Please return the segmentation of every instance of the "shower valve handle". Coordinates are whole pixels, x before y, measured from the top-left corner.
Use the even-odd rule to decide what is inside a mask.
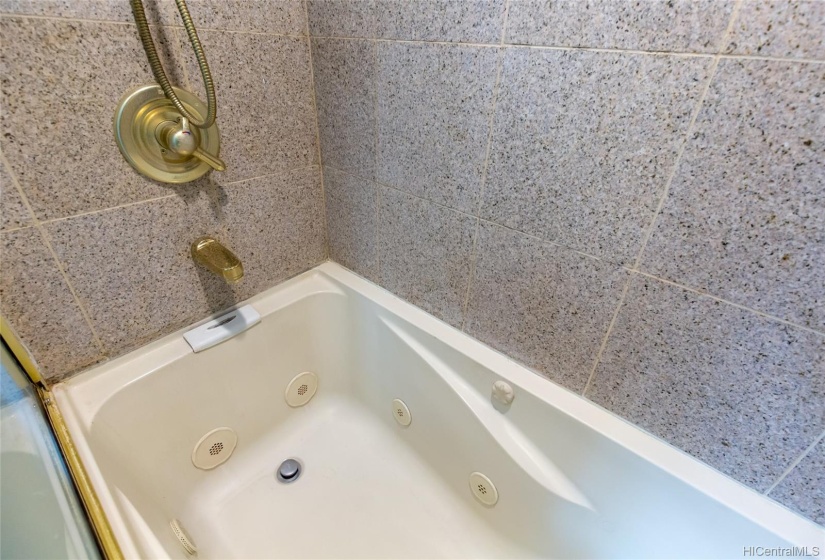
[[[218,171],[223,171],[227,168],[224,163],[219,157],[211,155],[199,147],[199,141],[196,135],[190,128],[188,118],[181,116],[177,123],[167,121],[158,126],[157,137],[160,144],[176,154],[185,157],[194,157],[208,164],[214,169]]]
[[[219,158],[210,154],[203,150],[198,147],[193,154],[193,156],[208,164],[217,171],[225,171],[226,167],[225,163]]]

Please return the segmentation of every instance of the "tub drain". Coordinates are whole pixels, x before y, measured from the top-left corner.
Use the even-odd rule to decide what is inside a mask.
[[[189,555],[193,555],[197,553],[197,548],[193,543],[191,539],[183,529],[178,519],[171,519],[170,524],[171,528],[177,538],[185,550]]]
[[[298,479],[302,471],[302,466],[300,462],[295,459],[286,459],[280,466],[277,472],[277,476],[278,480],[284,483],[291,483]]]

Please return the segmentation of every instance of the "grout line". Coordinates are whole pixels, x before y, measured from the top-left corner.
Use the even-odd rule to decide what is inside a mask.
[[[45,15],[4,12],[0,14],[0,18],[7,19],[23,19],[44,20],[59,21],[71,23],[88,23],[114,25],[133,26],[137,25],[132,21],[125,21],[98,19],[89,19],[74,17],[68,17],[57,15]],[[149,27],[176,27],[171,25],[167,25],[153,21],[148,21]]]
[[[710,67],[708,77],[704,86],[700,94],[688,125],[681,146],[672,166],[671,171],[666,182],[662,193],[649,225],[642,239],[641,245],[634,263],[633,270],[638,270],[641,264],[644,252],[655,228],[656,222],[661,212],[668,197],[671,186],[679,168],[684,153],[689,143],[694,126],[703,105],[704,101],[716,72],[720,58],[716,57]]]
[[[166,199],[177,196],[175,193],[171,193],[162,196],[131,202],[116,206],[82,212],[58,218],[49,219],[42,222],[42,224],[50,224],[67,220],[80,217],[97,214],[119,209]]]
[[[595,358],[588,380],[581,394],[584,397],[592,386],[597,370],[626,298],[634,274],[639,272],[645,250],[653,234],[657,220],[662,211],[668,197],[671,186],[679,168],[683,155],[689,143],[697,119],[716,73],[720,58],[718,51],[712,61],[705,84],[698,98],[685,132],[684,138],[678,152],[658,203],[641,243],[636,258],[625,283],[617,305]],[[726,29],[722,36],[719,49],[726,43],[738,15],[742,0],[737,0],[732,12]]]
[[[334,170],[337,172],[341,173],[357,178],[367,181],[373,182],[377,182],[375,177],[373,174],[372,176],[360,173],[356,170],[348,169],[343,168],[337,165],[328,163],[323,166],[325,167]]]
[[[376,250],[376,278],[375,282],[380,284],[382,279],[381,272],[380,245],[382,225],[381,216],[381,207],[382,193],[380,185],[374,182],[372,186],[375,193],[375,204],[376,226],[375,232],[377,237],[375,252]]]
[[[594,380],[597,369],[608,343],[610,335],[614,327],[624,303],[627,294],[634,274],[629,273],[619,298],[619,302],[613,313],[604,337],[599,348],[587,381],[581,393],[581,397],[585,397],[591,386]]]
[[[490,116],[488,120],[488,133],[484,161],[481,178],[476,211],[476,216],[480,217],[484,194],[489,168],[489,163],[491,152],[493,138],[494,124],[494,120],[503,69],[504,49],[501,49],[498,54],[497,61],[496,75],[492,92],[490,111]]]
[[[735,303],[724,299],[707,292],[681,284],[677,282],[635,269],[631,266],[623,265],[596,255],[589,254],[562,244],[483,218],[478,218],[480,223],[487,223],[523,236],[543,244],[557,247],[581,256],[621,268],[631,273],[650,278],[691,292],[752,313],[769,320],[825,337],[825,332],[786,320],[776,316],[750,308],[744,305]],[[477,216],[438,203],[387,184],[379,183],[373,179],[367,178],[333,166],[327,166],[340,173],[370,181],[381,187],[394,190],[428,203],[471,218],[477,218]]]
[[[37,228],[58,268],[59,271],[67,285],[80,310],[81,314],[89,327],[99,351],[105,357],[107,353],[104,345],[93,325],[90,314],[79,297],[64,267],[52,245],[50,237],[42,226],[38,224]]]
[[[464,331],[466,325],[467,315],[472,285],[475,279],[478,256],[478,243],[480,232],[480,220],[476,215],[475,220],[476,221],[475,228],[470,256],[470,267],[465,294],[462,305],[462,318],[459,330]]]
[[[106,350],[96,330],[93,325],[89,314],[79,297],[52,245],[51,240],[43,227],[43,223],[38,219],[26,195],[17,179],[16,174],[12,169],[4,154],[0,153],[0,162],[5,168],[19,194],[31,217],[33,226],[39,233],[63,280],[66,284],[83,318],[89,328],[99,352],[105,359],[106,355]]]
[[[10,233],[20,231],[25,229],[29,229],[36,226],[32,225],[27,225],[16,227],[8,228],[0,230],[0,234]]]
[[[674,51],[650,51],[631,49],[567,46],[532,45],[517,43],[482,43],[439,41],[407,40],[384,38],[341,36],[309,35],[309,37],[318,39],[359,40],[363,41],[386,42],[415,43],[454,46],[464,46],[494,48],[496,47],[570,51],[586,51],[593,52],[694,57],[756,60],[813,64],[825,64],[825,60],[812,58],[791,58],[770,56],[735,54],[698,53]],[[134,22],[63,17],[58,15],[42,15],[14,13],[0,13],[0,19],[14,18],[60,21],[79,23],[87,23],[134,26]],[[269,33],[244,30],[236,30],[220,28],[201,28],[202,31],[266,36],[299,39],[308,37],[303,35]],[[176,24],[166,24],[158,22],[150,22],[150,26],[183,29],[182,25]]]
[[[734,59],[764,61],[811,64],[825,64],[825,60],[802,58],[787,58],[766,56],[752,55],[720,54],[717,57],[725,59]]]
[[[698,99],[685,132],[684,138],[674,162],[658,204],[643,238],[633,267],[633,271],[638,271],[641,265],[644,253],[655,229],[656,223],[666,202],[674,179],[678,171],[682,158],[694,131],[695,125],[716,74],[720,58],[718,53],[714,58],[708,73],[708,77]],[[738,17],[743,0],[736,0],[728,24],[720,42],[720,50],[727,41]]]
[[[740,13],[743,0],[735,0],[728,24],[722,34],[716,52],[717,55],[721,55],[726,46],[737,21]]]
[[[627,268],[624,266],[614,261],[590,254],[566,245],[550,240],[545,239],[534,234],[529,233],[483,218],[478,217],[481,221],[523,236],[543,244],[557,247],[584,257],[609,264],[619,268]]]
[[[507,29],[509,22],[508,20],[509,16],[510,0],[505,0],[504,12],[503,17],[502,31],[500,43],[502,46],[505,44]]]
[[[484,48],[497,48],[501,47],[546,50],[569,50],[614,53],[677,56],[711,58],[717,55],[713,53],[698,53],[667,51],[651,51],[624,49],[616,49],[592,47],[560,46],[533,45],[501,42],[493,43],[485,43],[450,41],[432,41],[384,38],[372,38],[341,36],[315,36],[321,39],[356,40],[372,40],[378,42],[403,43]]]
[[[462,318],[460,330],[464,331],[468,309],[472,285],[474,281],[478,257],[478,241],[480,233],[480,215],[487,178],[493,136],[494,120],[502,72],[504,53],[504,49],[500,49],[497,54],[496,73],[491,99],[490,114],[488,121],[488,132],[486,149],[476,208],[476,225],[470,257],[470,268],[466,290],[462,308]],[[505,21],[507,8],[509,4],[509,0],[505,5]],[[504,33],[502,33],[502,42],[504,39]]]
[[[588,258],[614,265],[613,266],[627,268],[615,262],[583,252],[574,248],[510,227],[475,215],[431,200],[416,194],[411,193],[395,186],[380,182],[373,178],[364,177],[350,171],[344,170],[334,166],[326,165],[338,172],[365,180],[368,180],[384,188],[391,189],[449,211],[471,218],[479,218],[481,222],[488,223],[496,226],[527,237],[541,243],[558,247]]]
[[[93,19],[73,17],[66,17],[58,15],[50,15],[28,14],[5,12],[0,14],[0,19],[25,19],[59,21],[73,23],[83,23],[128,26],[136,26],[134,21],[111,20],[101,19]],[[286,33],[271,33],[246,30],[205,27],[199,27],[199,31],[254,35],[300,39],[308,38],[310,34],[304,35],[298,35]],[[174,23],[164,23],[160,21],[148,21],[150,27],[163,27],[178,30],[185,29],[182,23],[177,23],[177,19],[173,19]]]
[[[1,151],[0,153],[0,165],[4,166],[11,180],[14,187],[21,198],[29,214],[32,226],[24,226],[20,228],[14,228],[17,229],[22,229],[25,227],[29,227],[36,226],[40,223],[29,201],[17,179],[16,175],[5,156]]]
[[[426,202],[438,207],[472,218],[477,218],[477,216],[471,213],[454,208],[431,200],[419,195],[411,193],[410,192],[395,186],[380,182],[376,179],[374,182],[379,186],[397,191],[412,197]]]
[[[250,35],[298,39],[304,39],[311,38],[310,34],[304,35],[298,35],[286,33],[270,33],[257,31],[233,29],[203,27],[198,31],[226,33]],[[170,25],[163,25],[166,27],[172,27],[176,29],[186,29],[182,24],[176,24]]]
[[[825,440],[825,431],[822,432],[789,466],[777,479],[770,487],[763,492],[763,495],[767,496],[772,491],[808,456],[819,443]]]
[[[375,232],[376,282],[381,280],[381,224],[381,193],[377,181],[378,174],[379,134],[379,98],[378,93],[379,75],[379,56],[378,43],[373,41],[371,45],[373,53],[373,70],[372,74],[373,78],[374,100],[373,106],[374,118],[374,135],[373,176],[370,180],[375,196]]]
[[[468,309],[471,291],[471,288],[475,279],[475,275],[477,266],[478,254],[478,243],[480,232],[480,219],[476,217],[475,231],[473,240],[473,244],[470,255],[470,268],[467,281],[467,287],[462,307],[462,314],[461,323],[458,328],[464,333],[467,321]]]
[[[404,43],[485,48],[494,48],[499,47],[521,49],[594,52],[599,53],[641,55],[707,58],[717,58],[757,60],[796,63],[815,64],[825,64],[825,60],[806,58],[789,58],[755,55],[720,54],[716,53],[697,53],[673,51],[650,51],[631,49],[617,49],[593,47],[565,46],[533,45],[514,43],[482,43],[410,40],[379,38],[339,36],[314,36],[314,38],[329,40],[389,42],[390,43]]]
[[[319,116],[317,101],[316,82],[314,73],[313,50],[313,40],[309,32],[309,17],[307,0],[303,1],[306,23],[306,39],[308,50],[310,80],[313,108],[315,117],[316,131],[316,139],[318,159],[317,164],[319,168],[321,193],[321,208],[323,215],[323,220],[325,239],[325,256],[328,260],[330,256],[330,239],[327,212],[323,161],[321,148]]]
[[[658,281],[714,300],[727,305],[749,312],[769,320],[776,322],[820,336],[825,336],[825,331],[821,331],[807,326],[798,324],[764,312],[733,302],[724,299],[701,290],[680,284],[676,282],[641,271],[628,269],[632,273]]]
[[[128,207],[141,204],[153,202],[170,198],[180,196],[176,191],[172,193],[156,197],[131,202],[120,205],[88,211],[52,219],[44,220],[42,224],[49,224],[79,217],[96,214]],[[273,172],[237,180],[225,183],[220,183],[216,185],[221,188],[228,187],[232,187],[247,182],[267,177],[280,176],[299,171],[322,166],[316,163]],[[23,228],[14,228],[18,230]]]
[[[313,163],[306,165],[302,165],[297,167],[265,173],[263,174],[218,184],[219,187],[227,187],[254,180],[269,177],[287,174],[316,167],[320,167],[320,163]]]

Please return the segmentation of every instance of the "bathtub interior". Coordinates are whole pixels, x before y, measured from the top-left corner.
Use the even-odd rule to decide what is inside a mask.
[[[139,557],[187,557],[168,526],[171,519],[178,519],[200,549],[198,558],[310,557],[565,557],[738,557],[746,544],[788,546],[784,539],[678,477],[509,379],[517,398],[505,413],[495,409],[490,398],[491,385],[503,376],[459,349],[347,286],[317,272],[303,281],[315,285],[264,316],[260,325],[203,353],[186,353],[136,377],[97,404],[83,438]],[[191,461],[192,446],[208,431],[226,425],[238,434],[238,446],[229,461],[211,471],[196,470]],[[306,406],[291,409],[283,395],[288,381],[304,370],[318,374],[319,392]],[[493,480],[501,497],[495,507],[482,506],[469,492],[468,475],[480,470]],[[287,486],[277,481],[274,473],[282,460],[297,457],[305,466],[300,480]],[[392,418],[392,399],[402,398],[411,410],[412,424],[403,428]]]

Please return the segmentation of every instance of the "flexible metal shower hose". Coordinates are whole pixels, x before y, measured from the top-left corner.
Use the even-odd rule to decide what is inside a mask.
[[[142,0],[131,0],[131,5],[140,37],[154,76],[166,96],[175,106],[180,113],[189,120],[192,125],[201,128],[208,128],[214,123],[216,115],[216,99],[213,80],[199,39],[194,25],[184,0],[175,0],[176,4],[194,51],[204,82],[207,98],[207,113],[206,118],[202,120],[188,111],[174,92],[172,85],[168,79],[155,47],[143,6]]]

